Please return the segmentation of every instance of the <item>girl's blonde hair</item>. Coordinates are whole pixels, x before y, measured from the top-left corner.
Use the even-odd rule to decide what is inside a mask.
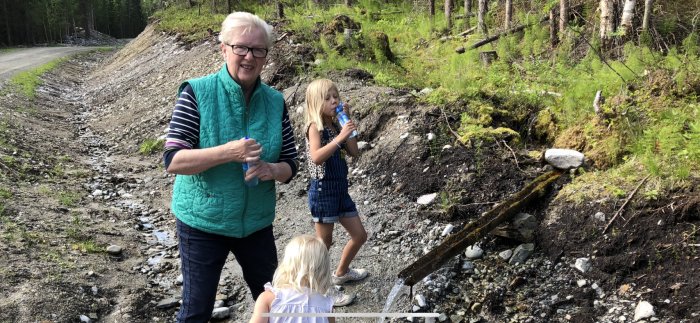
[[[306,89],[306,108],[304,111],[305,121],[306,123],[305,130],[313,123],[315,124],[318,131],[323,131],[322,109],[325,99],[331,90],[335,90],[339,96],[339,92],[335,84],[330,79],[318,79],[311,82]]]
[[[286,246],[283,259],[276,270],[273,277],[273,286],[277,288],[290,287],[302,293],[304,287],[308,288],[321,294],[327,294],[331,286],[330,260],[327,248],[321,240],[311,235],[300,235],[292,239]]]
[[[234,29],[241,27],[245,27],[243,33],[247,33],[251,31],[251,28],[255,28],[264,31],[266,45],[269,50],[273,45],[274,35],[273,28],[263,20],[256,15],[246,12],[234,12],[229,14],[222,23],[221,30],[218,38],[220,42],[229,44]]]

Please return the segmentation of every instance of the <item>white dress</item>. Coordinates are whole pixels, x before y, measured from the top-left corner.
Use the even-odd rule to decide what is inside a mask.
[[[308,288],[304,288],[303,294],[291,288],[274,288],[270,283],[266,283],[265,289],[273,293],[275,297],[270,306],[270,313],[332,313],[333,301],[332,297],[322,295],[316,292],[311,292]],[[299,317],[289,316],[287,317],[270,317],[268,322],[273,323],[328,323],[328,317]]]

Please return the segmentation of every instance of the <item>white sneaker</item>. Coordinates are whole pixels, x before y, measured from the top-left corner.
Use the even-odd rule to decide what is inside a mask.
[[[368,274],[367,270],[363,269],[349,269],[347,273],[344,275],[339,277],[334,274],[332,276],[332,280],[333,284],[338,285],[345,283],[349,281],[356,281],[361,280],[367,277]]]
[[[334,300],[333,306],[336,307],[340,307],[350,305],[355,299],[355,295],[353,294],[338,293],[334,295],[333,302]]]

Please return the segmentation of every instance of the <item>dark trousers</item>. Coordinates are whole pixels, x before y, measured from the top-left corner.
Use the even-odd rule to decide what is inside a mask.
[[[277,265],[277,252],[271,225],[243,238],[233,238],[204,232],[191,227],[177,219],[177,231],[179,239],[179,248],[181,260],[181,269],[183,276],[182,304],[177,317],[177,322],[207,322],[211,316],[221,273],[229,252],[232,252],[242,269],[243,276],[255,300],[264,290],[264,284],[272,281],[273,275]]]

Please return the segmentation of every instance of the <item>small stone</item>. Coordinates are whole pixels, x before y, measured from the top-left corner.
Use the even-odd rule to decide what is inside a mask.
[[[427,140],[430,141],[434,140],[436,136],[435,135],[434,133],[428,133],[427,136]]]
[[[634,320],[635,322],[639,320],[651,317],[655,315],[654,309],[653,307],[649,302],[645,301],[640,301],[637,305],[635,309]]]
[[[601,222],[605,222],[606,221],[606,217],[604,213],[602,212],[596,212],[594,215],[594,219]]]
[[[481,258],[483,254],[483,250],[479,246],[475,244],[466,248],[465,254],[466,258],[471,260]]]
[[[512,255],[513,254],[513,250],[512,249],[508,249],[503,251],[498,254],[500,258],[504,260],[504,261],[508,261]]]
[[[122,247],[117,245],[111,245],[106,248],[107,253],[111,254],[112,255],[120,255],[122,251]]]
[[[158,302],[158,305],[157,303],[156,308],[161,309],[167,309],[172,308],[178,305],[179,301],[179,299],[177,298],[167,298]]]
[[[591,267],[590,260],[589,258],[577,258],[575,262],[574,267],[582,273],[586,273],[590,268]]]
[[[428,194],[420,196],[417,200],[417,203],[421,205],[427,205],[431,204],[436,197],[437,195],[437,193],[430,193],[432,194]]]
[[[415,296],[415,300],[417,301],[418,306],[422,307],[421,308],[426,306],[427,304],[425,298],[422,294],[418,294]]]
[[[219,307],[221,308],[216,308],[213,310],[211,318],[214,319],[218,320],[222,320],[228,318],[230,315],[230,309],[227,307]]]
[[[577,151],[569,149],[547,149],[545,152],[545,160],[551,165],[556,168],[561,169],[565,169],[576,168],[580,167],[583,163],[585,158],[583,154]]]
[[[82,322],[87,323],[91,323],[92,321],[88,316],[84,315],[80,315],[79,318],[81,323]]]
[[[443,237],[449,234],[453,231],[454,227],[452,224],[448,224],[443,230],[441,234]]]
[[[587,284],[587,280],[583,279],[579,279],[581,280],[577,280],[577,285],[578,287],[582,287],[586,285]]]

